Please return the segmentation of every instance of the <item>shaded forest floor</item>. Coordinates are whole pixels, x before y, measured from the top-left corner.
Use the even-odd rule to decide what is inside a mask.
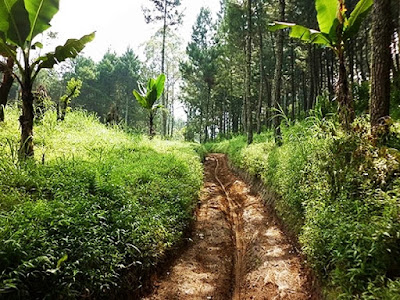
[[[147,300],[154,299],[307,299],[316,298],[311,295],[309,281],[300,258],[274,218],[274,214],[269,212],[260,197],[251,193],[248,186],[228,168],[226,156],[222,154],[211,154],[205,161],[205,180],[201,198],[196,214],[191,243],[164,274],[154,280],[152,293],[143,298]]]

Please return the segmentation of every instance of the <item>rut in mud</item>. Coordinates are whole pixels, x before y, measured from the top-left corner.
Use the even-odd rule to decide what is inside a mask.
[[[205,167],[205,182],[198,208],[196,212],[196,219],[190,244],[182,253],[163,276],[153,281],[153,292],[142,299],[235,299],[314,299],[309,290],[310,285],[305,274],[299,257],[264,205],[260,197],[251,193],[249,187],[239,178],[232,173],[228,167],[226,157],[221,154],[213,154],[206,158]]]

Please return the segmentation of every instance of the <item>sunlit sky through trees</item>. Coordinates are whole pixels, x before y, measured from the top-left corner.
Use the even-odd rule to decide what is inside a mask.
[[[62,43],[69,38],[78,38],[85,34],[95,31],[97,32],[95,41],[89,44],[84,51],[84,56],[89,56],[98,62],[101,58],[108,49],[115,50],[118,54],[122,54],[129,46],[142,58],[142,49],[139,47],[150,38],[162,25],[161,23],[153,24],[146,24],[143,17],[142,6],[152,7],[153,3],[148,0],[115,0],[111,1],[87,0],[64,0],[60,2],[60,11],[55,17],[52,22],[52,31],[58,32],[58,36],[53,45]],[[202,6],[209,7],[214,13],[218,12],[220,7],[219,0],[182,0],[182,8],[185,12],[184,24],[177,29],[178,35],[182,37],[184,41],[183,48],[190,39],[192,27]]]

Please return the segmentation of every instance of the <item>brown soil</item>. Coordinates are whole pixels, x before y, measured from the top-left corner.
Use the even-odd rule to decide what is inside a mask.
[[[192,241],[166,272],[159,278],[154,280],[152,293],[142,299],[148,300],[153,299],[232,299],[236,300],[249,299],[314,299],[310,292],[310,285],[298,254],[278,226],[274,219],[273,214],[269,213],[260,197],[251,193],[249,187],[229,169],[225,155],[219,154],[213,154],[206,158],[205,167],[205,182],[196,216],[192,237]]]

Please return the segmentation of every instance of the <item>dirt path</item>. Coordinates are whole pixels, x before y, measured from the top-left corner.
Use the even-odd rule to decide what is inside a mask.
[[[205,162],[205,182],[200,202],[196,214],[196,220],[190,245],[172,265],[171,269],[153,283],[154,288],[153,293],[142,299],[161,299],[165,300],[180,299],[232,299],[236,300],[253,299],[314,299],[307,291],[307,279],[303,272],[300,260],[293,248],[266,209],[258,196],[251,194],[247,185],[230,171],[227,165],[226,157],[221,154],[211,154]]]

